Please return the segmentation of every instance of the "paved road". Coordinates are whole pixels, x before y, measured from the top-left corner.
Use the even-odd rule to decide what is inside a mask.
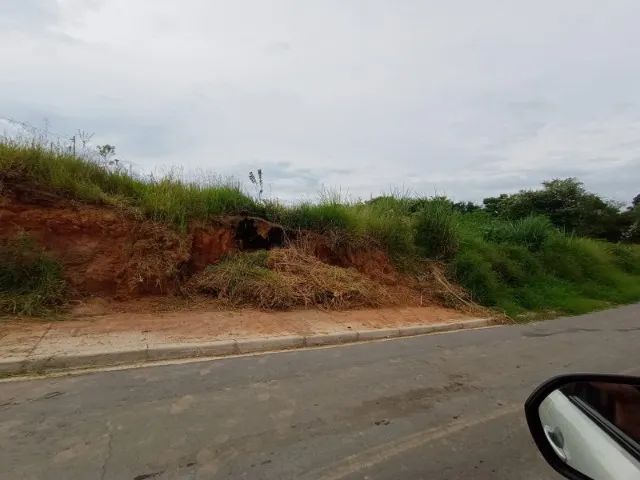
[[[534,386],[555,373],[582,371],[640,373],[640,304],[600,313],[523,326],[512,326],[321,349],[88,374],[77,376],[0,383],[0,479],[303,479],[534,479],[557,478],[538,456],[527,434],[521,404]]]

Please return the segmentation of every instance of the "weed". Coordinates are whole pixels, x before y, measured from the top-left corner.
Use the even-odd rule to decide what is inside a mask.
[[[415,242],[420,252],[428,258],[439,259],[446,259],[452,257],[459,250],[459,233],[457,225],[457,216],[452,203],[445,199],[437,198],[425,203],[415,214]]]
[[[66,295],[66,285],[61,276],[61,266],[47,255],[24,233],[11,238],[0,240],[0,312],[6,314],[29,315],[44,314],[56,309],[64,304]]]

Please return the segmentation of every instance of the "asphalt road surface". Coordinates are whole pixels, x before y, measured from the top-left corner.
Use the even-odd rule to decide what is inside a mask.
[[[352,345],[42,379],[0,383],[0,479],[114,479],[137,480],[190,479],[502,479],[544,479],[558,478],[539,456],[527,432],[522,411],[523,402],[535,386],[552,375],[567,372],[640,373],[640,304],[614,310],[522,326],[509,326]]]

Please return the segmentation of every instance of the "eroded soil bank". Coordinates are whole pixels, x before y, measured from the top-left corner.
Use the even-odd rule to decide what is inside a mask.
[[[168,224],[149,220],[125,209],[110,206],[81,203],[38,188],[16,184],[6,186],[0,195],[0,239],[25,233],[62,265],[63,275],[69,286],[71,305],[95,304],[94,299],[103,299],[107,302],[122,302],[121,311],[136,311],[131,301],[145,299],[147,311],[190,308],[182,299],[206,292],[210,298],[221,300],[223,309],[228,289],[256,274],[256,270],[231,271],[228,284],[199,291],[190,288],[194,279],[205,270],[240,253],[264,250],[285,252],[291,249],[292,256],[278,254],[278,261],[265,262],[265,268],[280,269],[280,275],[286,273],[287,287],[297,291],[312,283],[316,286],[312,296],[299,295],[304,301],[290,303],[293,308],[355,308],[389,306],[425,306],[442,304],[450,289],[426,274],[420,281],[398,272],[385,252],[373,243],[337,241],[333,237],[305,231],[287,231],[280,226],[248,214],[213,218],[205,222],[195,222],[183,229],[175,228]],[[356,283],[360,290],[356,296],[350,290]],[[243,306],[256,306],[249,297]],[[321,277],[326,276],[326,291]]]

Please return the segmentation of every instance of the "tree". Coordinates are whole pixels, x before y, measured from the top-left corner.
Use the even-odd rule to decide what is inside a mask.
[[[597,195],[586,191],[582,183],[575,178],[555,179],[543,182],[543,188],[538,190],[523,190],[512,195],[503,194],[498,197],[488,198],[484,200],[485,211],[510,220],[520,219],[534,214],[547,216],[555,226],[563,230],[580,235],[606,239],[610,241],[618,241],[631,222],[621,210],[621,205],[603,199]]]
[[[465,202],[461,201],[453,204],[453,208],[457,211],[461,212],[462,213],[470,213],[475,211],[480,210],[481,207],[472,202],[469,201]]]
[[[98,145],[96,148],[105,165],[109,165],[113,163],[111,160],[112,157],[115,156],[115,146],[108,144]]]
[[[504,201],[510,197],[506,194],[502,194],[498,197],[490,197],[483,199],[484,210],[489,213],[495,215],[501,215],[503,210]]]

